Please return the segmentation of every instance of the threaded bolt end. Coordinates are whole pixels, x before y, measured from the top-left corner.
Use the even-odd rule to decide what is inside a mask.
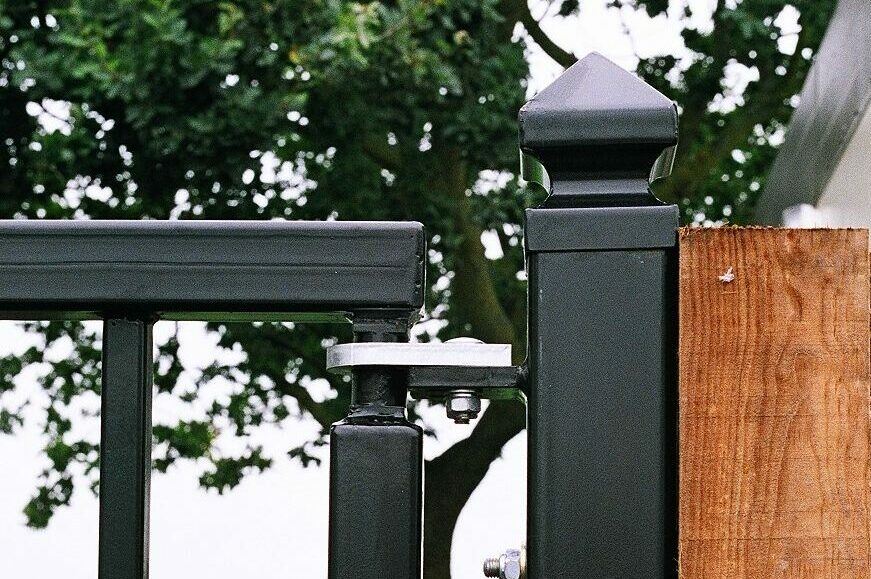
[[[499,558],[489,558],[484,561],[483,567],[484,577],[496,578],[500,577],[501,570]]]

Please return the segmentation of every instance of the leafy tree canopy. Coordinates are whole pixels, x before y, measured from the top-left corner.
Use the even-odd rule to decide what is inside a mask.
[[[525,304],[521,239],[522,208],[535,201],[516,177],[516,112],[525,100],[528,74],[525,50],[536,45],[565,67],[576,58],[548,36],[523,0],[463,0],[355,2],[339,0],[0,0],[0,216],[9,218],[346,219],[420,220],[426,224],[430,247],[428,316],[441,322],[440,338],[467,335],[524,349]],[[704,224],[747,221],[834,6],[834,0],[718,0],[710,25],[694,27],[691,7],[663,0],[612,0],[609,9],[662,19],[668,11],[682,20],[688,56],[657,54],[640,56],[637,73],[679,103],[682,120],[675,174],[655,189],[663,199],[681,203],[686,221]],[[345,414],[348,386],[329,377],[335,397],[318,403],[307,387],[315,377],[325,377],[322,346],[348,330],[283,324],[212,324],[221,347],[243,353],[240,365],[216,363],[195,373],[193,388],[179,386],[178,339],[160,345],[155,382],[160,394],[194,405],[204,386],[221,377],[236,384],[233,395],[211,403],[200,419],[155,425],[154,467],[163,471],[179,459],[206,459],[201,484],[221,490],[234,487],[246,474],[268,468],[273,459],[252,443],[241,454],[225,456],[215,450],[215,440],[225,431],[246,439],[260,426],[310,416],[325,429]],[[19,372],[30,363],[45,363],[39,381],[48,396],[42,413],[49,464],[25,513],[32,526],[45,526],[56,508],[69,502],[79,468],[96,488],[98,446],[71,434],[76,399],[99,394],[99,336],[77,323],[29,323],[40,344],[0,363],[0,431],[13,434],[22,424],[22,408],[3,403]],[[426,572],[428,578],[447,577],[451,534],[459,512],[504,443],[523,428],[524,409],[509,403],[493,403],[470,436],[427,464],[427,495]],[[584,17],[585,2],[567,0],[533,5],[553,19]],[[480,240],[483,231],[499,238],[504,256],[486,259]],[[287,453],[304,464],[318,460],[311,447],[324,444],[323,436]],[[72,339],[74,353],[59,360],[50,354],[53,345]],[[745,89],[733,86],[736,76],[750,79]]]

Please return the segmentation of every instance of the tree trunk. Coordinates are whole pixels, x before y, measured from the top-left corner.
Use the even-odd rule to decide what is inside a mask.
[[[460,512],[489,469],[491,462],[500,455],[502,447],[525,427],[525,407],[521,402],[493,401],[483,415],[469,437],[453,445],[437,458],[427,462],[425,469],[424,532],[424,579],[450,579],[450,551],[454,529]],[[452,304],[458,317],[471,327],[470,335],[489,343],[512,343],[516,363],[523,359],[526,345],[519,341],[514,325],[499,301],[480,239],[481,229],[470,220],[471,210],[465,193],[470,177],[457,149],[448,148],[440,151],[438,156],[441,169],[438,184],[455,203],[455,225],[462,238],[455,253],[455,276],[452,283],[453,297]]]

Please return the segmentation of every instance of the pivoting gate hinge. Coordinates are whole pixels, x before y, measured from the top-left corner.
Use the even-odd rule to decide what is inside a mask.
[[[335,345],[327,349],[327,370],[338,373],[351,372],[354,368],[378,366],[403,367],[408,369],[408,390],[413,398],[444,401],[448,417],[460,424],[466,424],[480,413],[481,399],[512,399],[521,397],[526,373],[525,368],[511,365],[511,344],[487,344],[471,338],[458,338],[442,343],[360,342]]]

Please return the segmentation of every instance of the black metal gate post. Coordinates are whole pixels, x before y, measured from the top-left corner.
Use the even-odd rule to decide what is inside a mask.
[[[406,419],[406,402],[408,387],[408,369],[396,366],[360,366],[353,369],[352,398],[349,417],[332,426],[330,440],[329,579],[415,579],[421,576],[422,520],[422,429]],[[356,312],[353,319],[355,342],[407,342],[410,324],[418,311],[380,312]]]
[[[104,321],[102,371],[99,544],[98,578],[103,579],[144,579],[148,577],[148,543],[152,429],[151,412],[153,372],[152,324],[150,320],[109,317]]]
[[[541,208],[526,211],[526,241],[529,281],[529,445],[528,558],[530,579],[652,579],[676,576],[676,421],[675,256],[678,207],[663,205],[650,194],[647,181],[658,158],[670,166],[670,154],[676,142],[677,118],[674,104],[651,87],[596,53],[577,63],[523,108],[520,117],[522,151],[540,162],[548,173],[550,196]]]

